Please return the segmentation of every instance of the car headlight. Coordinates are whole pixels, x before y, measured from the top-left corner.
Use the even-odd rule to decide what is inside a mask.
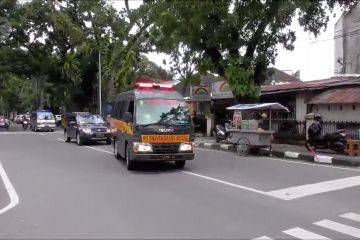
[[[150,143],[146,143],[134,142],[133,145],[133,151],[136,152],[153,152],[152,145]]]
[[[92,132],[90,128],[86,127],[81,129],[84,133],[90,134]]]
[[[179,151],[182,152],[189,152],[193,151],[193,143],[181,143],[179,147]]]
[[[110,133],[111,131],[110,127],[109,129],[108,127],[106,130],[106,133]]]

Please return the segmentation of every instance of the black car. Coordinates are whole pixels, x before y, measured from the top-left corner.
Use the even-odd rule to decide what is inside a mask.
[[[74,113],[70,114],[66,114],[66,121],[64,131],[64,140],[69,143],[72,139],[76,139],[77,144],[81,145],[89,141],[106,141],[107,144],[111,144],[111,133],[109,129],[104,121],[101,116],[88,113]]]

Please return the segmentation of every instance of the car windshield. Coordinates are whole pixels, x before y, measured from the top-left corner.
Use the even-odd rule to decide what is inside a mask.
[[[189,110],[185,101],[177,100],[155,99],[146,99],[142,100],[138,100],[136,104],[136,124],[142,125],[153,124],[166,124],[183,125],[190,124],[191,120]]]
[[[77,116],[77,117],[79,124],[103,124],[104,122],[102,118],[100,116],[96,115],[81,115]]]
[[[52,120],[54,119],[54,115],[52,113],[48,112],[39,112],[38,115],[38,119],[41,120]]]

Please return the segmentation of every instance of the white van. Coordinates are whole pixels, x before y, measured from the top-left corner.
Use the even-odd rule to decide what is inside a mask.
[[[30,121],[30,127],[32,131],[54,131],[56,126],[55,118],[52,112],[45,110],[37,110],[39,111],[35,111],[31,114]]]

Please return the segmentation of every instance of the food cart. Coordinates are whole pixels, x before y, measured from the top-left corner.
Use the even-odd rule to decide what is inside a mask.
[[[289,109],[278,103],[263,103],[259,104],[240,104],[233,106],[227,108],[227,110],[232,110],[237,112],[250,111],[269,111],[269,129],[265,130],[257,126],[258,122],[255,120],[251,120],[244,124],[244,122],[248,120],[242,120],[241,128],[234,128],[230,129],[232,136],[232,143],[236,145],[236,150],[239,155],[244,156],[248,154],[251,148],[255,147],[258,148],[269,147],[271,153],[271,143],[273,136],[274,131],[271,130],[272,116],[273,111],[280,110],[289,112]],[[245,127],[249,125],[251,127]]]

